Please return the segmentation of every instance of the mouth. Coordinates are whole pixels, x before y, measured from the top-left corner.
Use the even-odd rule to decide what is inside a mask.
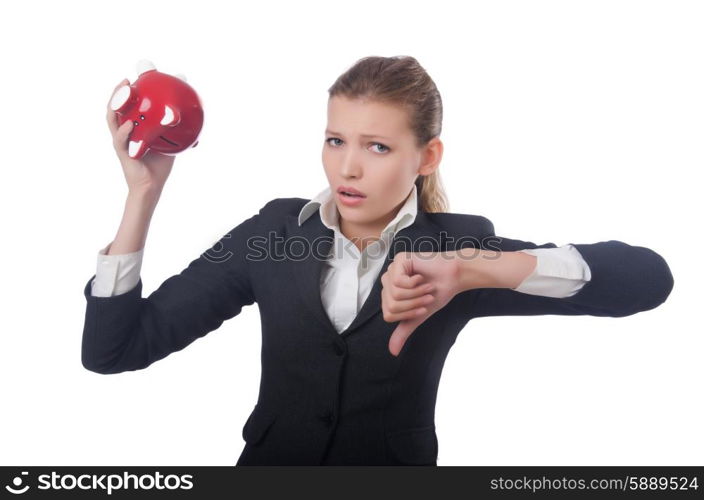
[[[165,141],[170,144],[174,146],[178,146],[178,144],[169,140],[163,136],[160,135],[159,138],[163,139]]]
[[[337,195],[341,203],[346,206],[351,207],[361,206],[366,198],[362,196],[350,195],[345,194],[342,192],[338,192]]]
[[[351,198],[366,198],[366,195],[365,195],[359,191],[353,188],[343,186],[343,187],[338,188],[337,191],[340,195]]]

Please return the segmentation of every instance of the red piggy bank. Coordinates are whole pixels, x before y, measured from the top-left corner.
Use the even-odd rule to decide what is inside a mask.
[[[200,99],[192,87],[186,83],[184,75],[173,76],[157,71],[151,62],[143,60],[137,64],[138,78],[133,84],[123,86],[117,89],[111,98],[110,105],[118,116],[119,126],[128,120],[133,121],[134,125],[129,138],[128,154],[132,158],[139,159],[150,149],[166,155],[174,155],[198,144],[198,137],[203,125],[203,111]]]

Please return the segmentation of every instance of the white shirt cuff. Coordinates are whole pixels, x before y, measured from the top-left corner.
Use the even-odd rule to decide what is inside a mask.
[[[107,255],[112,242],[98,252],[97,261],[96,276],[93,281],[91,287],[91,295],[101,297],[109,297],[126,293],[135,287],[139,281],[144,248],[138,251],[130,253],[113,255]]]
[[[537,264],[533,272],[514,290],[527,294],[559,298],[565,298],[576,294],[591,278],[590,268],[577,249],[571,243],[563,246],[554,248],[524,249],[519,251],[537,256]]]

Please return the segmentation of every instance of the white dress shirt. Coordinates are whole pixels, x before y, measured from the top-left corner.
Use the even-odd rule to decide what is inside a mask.
[[[323,224],[334,231],[334,242],[327,260],[323,264],[320,282],[321,300],[332,323],[339,333],[346,329],[358,313],[371,290],[385,260],[394,234],[414,222],[417,212],[417,191],[415,183],[411,192],[396,216],[383,230],[379,239],[366,246],[362,251],[341,233],[339,226],[339,213],[329,186],[304,205],[300,211],[298,220],[299,226],[318,209]],[[522,293],[559,298],[573,296],[591,277],[589,266],[575,247],[570,244],[554,248],[519,250],[537,257],[537,267],[514,290]],[[125,293],[138,284],[144,248],[130,254],[106,255],[111,243],[98,252],[96,276],[92,283],[91,292],[93,296],[107,297]]]

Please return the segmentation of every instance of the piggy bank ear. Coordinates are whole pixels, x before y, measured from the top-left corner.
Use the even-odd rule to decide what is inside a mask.
[[[174,126],[179,123],[180,119],[180,113],[169,106],[165,104],[164,109],[164,113],[160,122],[161,125],[168,126]]]
[[[117,111],[121,109],[128,101],[132,93],[132,88],[128,85],[123,85],[115,91],[110,102],[110,106],[113,111]]]
[[[155,70],[156,68],[154,64],[150,61],[145,59],[139,60],[136,66],[138,75],[140,75],[148,71]]]

